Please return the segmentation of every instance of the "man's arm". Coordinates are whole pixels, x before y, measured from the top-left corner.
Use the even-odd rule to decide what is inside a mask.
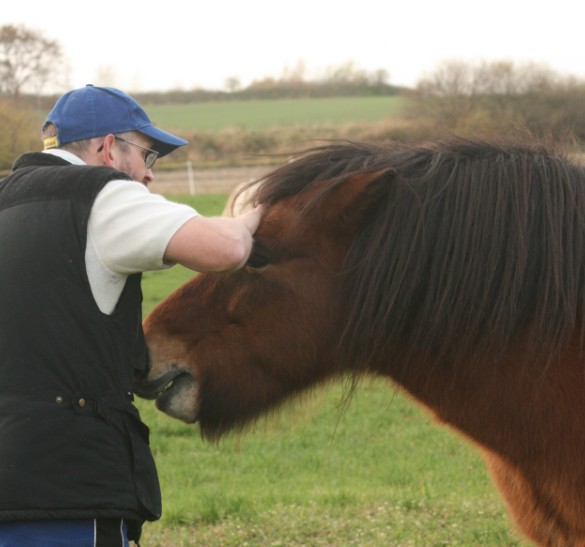
[[[259,224],[262,214],[262,208],[257,208],[247,213],[234,218],[224,217],[211,217],[197,216],[187,221],[171,238],[164,253],[164,259],[166,263],[174,262],[199,272],[214,272],[232,270],[242,267],[248,258],[252,247],[253,236]]]

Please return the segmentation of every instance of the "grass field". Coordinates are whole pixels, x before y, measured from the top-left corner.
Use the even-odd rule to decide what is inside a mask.
[[[170,130],[181,131],[218,131],[230,128],[244,128],[250,130],[268,129],[274,127],[327,125],[339,125],[348,123],[375,122],[396,116],[405,100],[397,96],[383,97],[343,97],[331,98],[260,100],[158,105],[147,105],[146,109],[155,124]]]
[[[432,418],[385,380],[363,382],[345,405],[346,389],[342,382],[318,389],[274,417],[258,423],[245,434],[229,436],[216,445],[201,441],[197,427],[185,425],[156,411],[150,402],[137,401],[144,419],[151,428],[151,442],[159,470],[163,494],[163,519],[145,526],[142,547],[243,546],[371,546],[524,545],[513,532],[501,500],[488,477],[478,452],[450,431],[435,424]],[[188,270],[174,268],[169,271],[144,274],[145,313],[174,288],[192,276]],[[189,202],[205,214],[219,214],[223,205],[223,196],[198,196],[179,200]]]

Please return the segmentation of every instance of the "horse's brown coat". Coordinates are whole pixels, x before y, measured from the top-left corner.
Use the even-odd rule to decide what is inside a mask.
[[[163,384],[180,373],[179,380],[158,398],[159,408],[186,421],[199,421],[204,434],[212,438],[244,424],[312,385],[346,373],[384,375],[393,379],[446,423],[457,429],[480,448],[522,531],[541,545],[585,545],[585,377],[582,333],[585,290],[585,174],[582,167],[537,146],[457,141],[414,147],[338,144],[311,151],[267,176],[255,195],[267,211],[259,228],[252,256],[244,270],[222,275],[199,275],[162,303],[144,322],[153,365],[147,379],[138,380],[137,393],[156,397]]]

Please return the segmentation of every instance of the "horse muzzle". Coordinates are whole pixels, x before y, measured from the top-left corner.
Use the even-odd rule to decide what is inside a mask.
[[[154,400],[157,408],[170,416],[181,420],[187,423],[193,423],[197,421],[199,408],[198,398],[199,398],[197,383],[191,373],[173,364],[169,370],[155,379],[141,378],[135,378],[134,389],[135,394],[142,398]]]

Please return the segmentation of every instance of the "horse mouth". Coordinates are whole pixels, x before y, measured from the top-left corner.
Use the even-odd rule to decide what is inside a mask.
[[[169,379],[167,378],[164,379],[168,380],[162,387],[155,397],[157,401],[164,397],[173,396],[174,394],[188,383],[190,384],[194,383],[191,375],[186,372],[179,371]]]
[[[134,389],[135,394],[142,398],[151,400],[156,399],[159,394],[171,387],[174,382],[181,374],[185,374],[185,372],[175,368],[173,368],[154,380],[147,380],[144,378],[135,378]]]
[[[194,423],[197,419],[197,387],[194,377],[188,372],[178,368],[173,368],[158,378],[150,381],[142,380],[137,381],[134,387],[136,395],[146,399],[155,400],[156,407],[161,411],[171,416],[182,420],[188,423]]]

